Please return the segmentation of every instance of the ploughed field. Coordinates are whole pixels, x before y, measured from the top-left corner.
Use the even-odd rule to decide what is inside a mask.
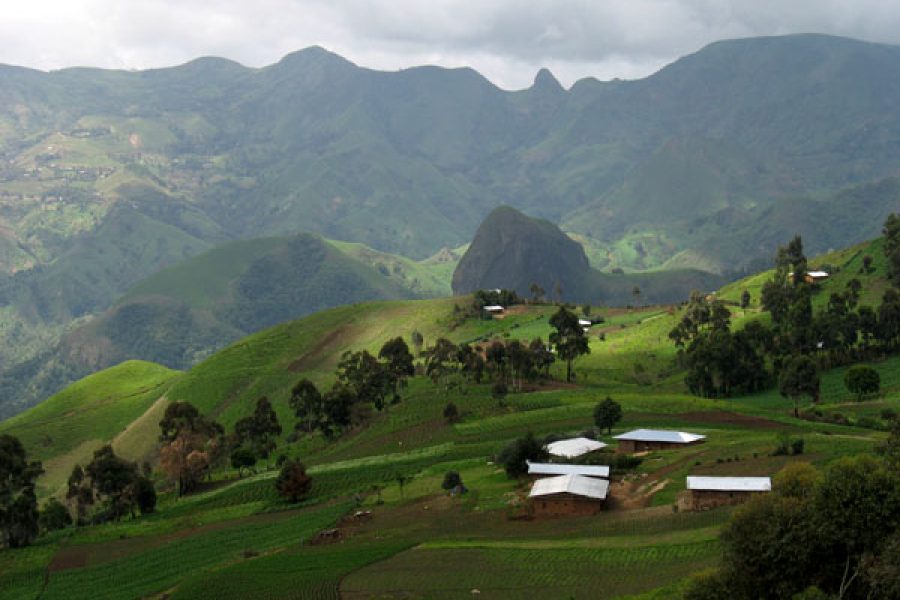
[[[871,451],[885,436],[880,413],[888,408],[900,411],[900,356],[874,363],[882,378],[881,396],[858,404],[843,387],[843,368],[823,374],[821,412],[842,414],[844,424],[794,419],[792,402],[771,391],[737,399],[711,400],[687,395],[667,334],[679,317],[678,308],[648,307],[636,309],[595,309],[607,318],[590,333],[590,354],[576,361],[577,382],[563,385],[564,363],[552,367],[554,381],[509,394],[502,405],[491,396],[490,384],[469,384],[447,392],[422,375],[412,378],[401,403],[373,416],[368,425],[329,443],[317,435],[280,443],[278,451],[303,460],[313,478],[312,493],[296,506],[285,503],[275,492],[276,471],[259,462],[256,473],[239,478],[232,469],[217,472],[199,491],[181,499],[162,493],[155,515],[53,533],[22,550],[0,552],[0,588],[3,598],[428,598],[486,597],[491,598],[667,598],[676,593],[683,578],[716,562],[719,552],[718,532],[733,510],[727,507],[704,512],[677,512],[672,508],[689,475],[772,476],[792,460],[824,465],[838,457]],[[442,334],[455,342],[503,338],[547,338],[553,305],[529,305],[503,320],[455,319],[454,299],[374,303],[331,310],[248,337],[184,374],[141,363],[129,363],[101,373],[0,426],[0,430],[18,435],[47,470],[39,490],[44,497],[59,493],[74,462],[84,462],[95,448],[111,439],[130,459],[152,458],[161,411],[167,401],[187,399],[231,429],[261,395],[270,397],[287,436],[295,422],[287,403],[291,387],[304,375],[324,385],[344,349],[376,349],[389,337],[421,331],[427,346]],[[517,519],[516,501],[527,495],[530,483],[510,479],[490,460],[507,442],[525,433],[576,435],[593,425],[593,407],[609,394],[625,409],[611,436],[638,427],[676,429],[707,435],[707,442],[677,450],[650,451],[633,471],[615,474],[610,508],[595,516]],[[457,470],[470,492],[456,498],[440,489],[445,472]],[[773,456],[778,435],[804,439],[804,454]],[[459,408],[460,420],[448,424],[442,412],[450,400]],[[746,312],[732,309],[735,323],[761,316],[753,305]]]

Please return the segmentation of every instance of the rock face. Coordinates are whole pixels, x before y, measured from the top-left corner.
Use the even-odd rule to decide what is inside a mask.
[[[530,296],[530,287],[534,282],[544,288],[547,297],[553,296],[557,284],[562,288],[564,298],[582,297],[591,275],[589,263],[582,247],[549,221],[531,218],[508,206],[502,206],[491,212],[478,229],[471,245],[460,261],[453,275],[452,286],[454,294],[465,294],[480,289],[500,288],[511,289],[524,296]]]

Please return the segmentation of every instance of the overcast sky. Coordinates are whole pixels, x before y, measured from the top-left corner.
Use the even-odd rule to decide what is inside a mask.
[[[271,64],[287,53],[317,43],[365,67],[390,70],[423,64],[473,67],[500,86],[511,90],[529,86],[538,67],[548,66],[566,86],[587,75],[601,79],[642,77],[685,54],[718,39],[803,32],[818,32],[900,44],[900,0],[323,0],[0,0],[0,62],[49,70],[73,65],[137,69],[179,64],[200,56],[223,56],[253,67]]]

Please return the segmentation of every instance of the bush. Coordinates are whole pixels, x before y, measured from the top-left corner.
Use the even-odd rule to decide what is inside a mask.
[[[457,421],[459,417],[459,412],[457,407],[453,402],[449,402],[445,407],[443,411],[443,416],[447,423],[453,423]]]
[[[237,470],[240,478],[243,474],[244,469],[251,469],[256,463],[256,456],[250,449],[244,446],[241,446],[232,451],[230,458],[231,466]]]
[[[548,454],[543,445],[530,431],[524,436],[510,443],[498,454],[498,462],[503,465],[507,475],[511,478],[519,477],[527,473],[527,461],[538,461],[545,460]]]
[[[797,438],[791,442],[791,454],[796,455],[800,455],[804,453],[805,442],[803,438]]]
[[[880,389],[880,377],[877,371],[872,367],[865,365],[856,365],[849,368],[844,379],[844,383],[849,392],[856,394],[857,401],[861,401],[867,395],[877,394]]]
[[[887,421],[891,421],[896,420],[898,415],[896,411],[890,408],[886,408],[881,411],[880,415],[883,420]]]
[[[857,419],[856,426],[863,428],[880,430],[882,426],[873,418],[868,416],[864,416]]]
[[[731,595],[727,586],[727,580],[718,570],[708,570],[692,575],[688,580],[682,596],[683,600],[720,600],[724,598],[729,598]]]
[[[275,484],[279,495],[286,498],[293,503],[297,502],[310,491],[312,483],[312,478],[306,472],[305,467],[302,463],[292,460],[288,460],[283,466],[276,480]]]
[[[67,509],[56,498],[52,497],[40,512],[38,520],[40,528],[43,532],[49,532],[65,528],[73,522]]]
[[[463,483],[460,474],[456,471],[451,470],[451,471],[446,472],[442,483],[442,489],[449,491],[457,488],[463,485]]]
[[[788,455],[791,442],[789,435],[785,432],[781,432],[783,433],[779,433],[776,439],[776,444],[775,448],[772,453],[773,456],[777,456]]]

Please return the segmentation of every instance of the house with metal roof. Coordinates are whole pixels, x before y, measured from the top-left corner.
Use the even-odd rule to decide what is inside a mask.
[[[601,510],[607,498],[610,484],[608,480],[600,478],[569,474],[535,480],[529,495],[531,505],[535,515],[555,516],[564,515],[590,515],[595,514]]]
[[[686,482],[686,489],[679,498],[678,503],[680,509],[687,510],[706,510],[726,505],[740,504],[759,494],[771,492],[771,479],[767,477],[696,476],[695,476],[688,476]]]
[[[583,437],[578,437],[558,441],[547,444],[546,449],[550,455],[566,458],[574,458],[603,448],[607,446],[605,443]]]
[[[540,477],[566,475],[578,475],[588,477],[610,478],[610,467],[599,465],[582,465],[566,464],[544,463],[533,463],[526,460],[528,467],[528,475]]]
[[[703,442],[707,436],[677,431],[642,429],[638,429],[614,437],[618,440],[618,451],[630,453],[654,450],[678,448]]]

